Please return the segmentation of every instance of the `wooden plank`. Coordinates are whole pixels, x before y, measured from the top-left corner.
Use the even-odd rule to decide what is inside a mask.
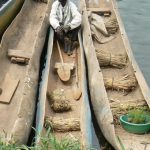
[[[13,79],[8,75],[10,74],[6,74],[5,78],[3,82],[0,87],[1,87],[2,91],[1,95],[0,96],[0,102],[2,103],[6,103],[6,104],[10,103],[11,100],[17,88],[19,83],[19,79]]]
[[[11,57],[17,57],[30,59],[32,55],[32,53],[24,50],[18,50],[12,49],[8,49],[8,56]]]
[[[27,65],[29,61],[29,59],[25,58],[20,58],[16,57],[18,58],[14,57],[11,57],[11,62],[15,64],[18,63],[26,64]]]
[[[87,8],[88,11],[96,12],[105,14],[106,13],[110,15],[111,14],[111,10],[108,8],[102,7],[104,8]]]

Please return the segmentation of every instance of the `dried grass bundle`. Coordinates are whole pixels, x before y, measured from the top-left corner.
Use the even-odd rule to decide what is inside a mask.
[[[133,101],[129,100],[124,100],[123,102],[119,101],[121,102],[116,102],[110,103],[111,109],[119,110],[121,109],[125,110],[123,109],[127,110],[125,109],[140,107],[147,106],[147,104],[145,100],[137,100]]]
[[[97,49],[96,48],[96,52],[97,58],[101,67],[108,66],[110,66],[115,67],[120,69],[124,67],[125,65],[126,67],[127,61],[127,56],[124,54],[119,54],[115,55],[103,50]]]
[[[58,112],[62,112],[71,110],[71,106],[68,99],[67,100],[63,89],[57,89],[51,92],[52,93],[47,92],[47,96],[50,103],[50,105],[53,110],[53,111]]]
[[[79,131],[80,129],[80,120],[78,118],[74,118],[66,119],[57,117],[51,118],[53,117],[45,117],[45,126],[46,128],[53,127],[51,128],[55,131],[61,132],[74,131]]]
[[[125,75],[125,76],[118,78],[119,77],[113,78],[115,77],[109,78],[104,78],[104,82],[106,89],[113,89],[117,90],[130,91],[134,89],[135,89],[136,85],[137,87],[137,82],[135,77],[131,75]]]
[[[117,20],[114,16],[113,17],[109,17],[109,19],[107,19],[106,23],[105,21],[105,26],[109,34],[115,34],[117,31],[119,27]]]

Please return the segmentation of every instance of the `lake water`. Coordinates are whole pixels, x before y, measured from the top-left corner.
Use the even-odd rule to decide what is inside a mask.
[[[118,0],[118,5],[121,17],[125,27],[130,43],[131,46],[134,53],[134,55],[139,66],[144,75],[145,78],[150,88],[150,61],[149,63],[150,57],[150,11],[149,13],[150,7],[150,0]]]

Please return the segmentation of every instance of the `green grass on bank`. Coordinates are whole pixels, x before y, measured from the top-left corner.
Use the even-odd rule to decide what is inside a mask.
[[[76,138],[66,137],[61,139],[60,141],[56,139],[56,138],[53,133],[52,133],[50,129],[48,129],[46,134],[44,136],[40,136],[40,144],[36,146],[32,146],[29,147],[24,145],[20,146],[17,146],[14,141],[14,143],[5,143],[0,140],[0,150],[81,150],[81,145],[79,141],[80,140],[74,139]],[[89,150],[97,150],[95,149],[86,149]],[[34,145],[34,143],[32,144]]]

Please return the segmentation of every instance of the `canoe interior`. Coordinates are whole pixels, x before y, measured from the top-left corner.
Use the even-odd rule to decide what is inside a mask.
[[[73,63],[77,64],[76,61],[76,55],[79,55],[77,56],[78,64],[78,81],[81,86],[82,95],[81,96],[79,100],[77,102],[73,97],[73,87],[75,84],[76,77],[75,73],[76,69],[75,67],[71,72],[71,76],[69,81],[65,82],[61,81],[54,67],[56,62],[61,62],[56,42],[57,40],[55,36],[50,36],[48,50],[48,56],[50,52],[50,57],[47,57],[49,61],[49,63],[46,62],[45,72],[43,76],[43,81],[41,81],[41,86],[40,84],[41,89],[39,99],[39,110],[38,108],[39,115],[39,119],[43,117],[50,117],[54,118],[57,117],[67,119],[76,118],[80,120],[80,126],[81,126],[79,131],[75,131],[61,132],[55,131],[54,133],[57,139],[59,140],[65,137],[73,137],[77,139],[81,142],[81,145],[89,147],[91,146],[92,139],[91,130],[91,114],[88,100],[87,89],[84,64],[83,55],[83,49],[81,41],[81,35],[79,33],[79,45],[76,50],[75,48],[71,56],[69,56],[65,53],[64,53],[62,44],[60,44],[60,46],[63,58],[65,63]],[[50,106],[50,103],[47,97],[46,98],[46,93],[50,93],[57,89],[59,89],[64,90],[64,94],[69,101],[71,105],[72,109],[70,111],[59,113],[55,113]],[[38,122],[39,122],[37,126],[38,131],[40,132],[40,128],[42,125],[42,119],[41,122],[37,121]],[[41,134],[45,134],[46,130],[44,126]],[[50,34],[54,34],[52,29],[51,28],[50,32]],[[43,112],[44,114],[41,113],[43,108],[44,108]],[[45,84],[47,85],[45,88]],[[49,72],[46,71],[49,70]],[[45,81],[48,80],[48,82]],[[45,98],[42,97],[45,96]],[[45,105],[44,107],[42,106]]]
[[[72,94],[72,88],[75,84],[75,68],[71,73],[71,79],[67,82],[65,83],[60,80],[57,74],[56,69],[54,69],[54,65],[56,62],[60,62],[60,57],[58,51],[58,49],[56,43],[56,39],[54,36],[54,30],[50,27],[48,44],[47,51],[45,67],[42,72],[42,75],[39,90],[39,95],[37,108],[36,123],[36,130],[38,134],[36,135],[36,144],[40,144],[40,138],[38,135],[43,134],[45,134],[46,130],[44,126],[44,122],[45,116],[52,117],[59,117],[68,119],[71,118],[75,118],[80,119],[80,126],[81,130],[79,131],[68,132],[64,133],[56,132],[54,133],[58,139],[59,139],[66,136],[66,135],[70,135],[75,137],[80,140],[82,146],[89,147],[87,148],[91,147],[92,143],[92,132],[91,126],[92,128],[91,113],[89,103],[89,101],[87,91],[87,84],[85,66],[83,51],[83,44],[81,38],[81,33],[78,34],[78,39],[79,45],[77,49],[78,59],[78,65],[79,83],[81,86],[82,96],[81,94],[80,100],[76,101],[73,99]],[[72,110],[67,112],[61,113],[54,113],[50,106],[49,102],[47,98],[47,92],[51,92],[56,89],[60,88],[58,89],[64,89],[65,93],[65,95],[69,98],[69,102],[70,102],[72,106]],[[61,44],[60,43],[62,54],[63,54],[64,62],[75,62],[75,66],[76,65],[75,54],[76,51],[74,49],[74,54],[70,56],[68,56],[63,52],[63,48]],[[82,7],[78,0],[74,0],[76,1],[72,1],[78,6],[79,10],[82,10]],[[51,5],[52,3],[54,1],[51,1]]]
[[[127,74],[135,76],[138,83],[135,89],[129,92],[125,93],[123,91],[111,90],[106,90],[107,95],[106,96],[108,97],[105,97],[104,101],[100,101],[100,105],[104,105],[105,104],[103,102],[108,100],[114,118],[117,111],[119,113],[121,105],[128,106],[128,107],[132,106],[135,107],[139,106],[143,107],[144,105],[148,106],[149,100],[149,95],[147,95],[147,91],[149,91],[149,90],[141,72],[137,66],[137,65],[128,42],[127,43],[127,38],[124,29],[123,24],[121,24],[121,20],[120,20],[118,11],[116,10],[117,6],[113,4],[116,4],[115,0],[111,0],[107,1],[103,0],[95,0],[93,1],[86,1],[87,3],[86,4],[87,8],[99,8],[106,7],[110,9],[112,13],[111,17],[112,16],[116,17],[118,21],[119,25],[119,30],[114,35],[116,38],[109,42],[104,44],[100,44],[93,40],[93,42],[95,49],[100,49],[115,55],[121,54],[122,55],[127,55],[128,58],[126,67],[120,69],[109,67],[100,67],[100,69],[102,73],[102,78],[114,78],[118,79],[123,76]],[[150,134],[138,135],[126,132],[122,127],[121,125],[114,125],[115,132],[115,137],[119,137],[125,148],[126,150],[131,149],[138,150],[136,149],[143,150],[145,146],[141,143],[149,143],[150,135]],[[106,135],[108,130],[107,126],[101,126],[103,131],[104,135]],[[105,136],[110,143],[117,149],[115,144],[111,141],[111,136]],[[147,150],[150,149],[150,145],[148,144],[147,145]],[[104,17],[104,20],[109,18],[108,17]],[[106,101],[105,105],[109,105]],[[110,134],[114,134],[113,132],[108,133]],[[107,125],[107,121],[106,119],[106,123]]]
[[[20,12],[4,34],[2,38],[0,50],[0,62],[1,66],[0,67],[1,71],[0,76],[0,86],[4,80],[7,74],[10,78],[19,80],[19,84],[16,90],[13,95],[9,104],[5,104],[0,102],[0,108],[1,112],[0,117],[0,134],[2,137],[5,136],[3,130],[8,134],[9,139],[13,133],[13,137],[20,143],[26,143],[30,132],[34,114],[35,103],[35,99],[38,82],[39,65],[40,55],[43,47],[47,29],[48,27],[48,19],[45,17],[47,12],[49,12],[48,4],[42,3],[37,3],[31,0],[26,0]],[[11,63],[10,59],[8,56],[8,50],[10,49],[19,50],[23,50],[31,54],[31,58],[28,65],[15,64]]]
[[[0,4],[0,30],[1,28],[0,33],[0,40],[2,36],[2,35],[6,29],[15,17],[20,10],[22,5],[23,5],[24,1],[25,0],[10,0],[8,1],[4,0],[6,1],[1,1]]]
[[[80,118],[81,108],[82,105],[81,104],[82,100],[76,101],[73,98],[72,91],[72,87],[75,83],[75,71],[73,70],[71,74],[71,80],[68,80],[70,81],[66,83],[62,82],[57,74],[56,69],[54,69],[55,63],[57,62],[61,62],[60,59],[56,42],[56,40],[54,40],[54,43],[52,55],[50,65],[49,78],[48,83],[47,92],[51,93],[53,90],[58,89],[62,89],[65,91],[64,95],[65,95],[68,100],[69,98],[71,105],[72,103],[72,108],[73,110],[68,112],[60,113],[54,113],[49,104],[48,100],[47,98],[46,105],[46,116],[50,116],[55,117],[59,115],[59,117],[66,118],[75,117]],[[63,51],[63,47],[61,46],[62,53],[62,57],[63,57],[65,63],[70,63],[75,62],[75,50],[74,53],[69,58]],[[80,81],[81,71],[81,66],[79,65],[78,68],[79,81]],[[80,140],[81,136],[79,133],[81,132],[75,132],[75,134]],[[78,60],[80,60],[80,51],[79,46],[77,50],[78,52]],[[59,133],[57,134],[61,136],[61,134]],[[82,63],[78,62],[78,64],[80,64]],[[56,39],[55,37],[54,39]]]

